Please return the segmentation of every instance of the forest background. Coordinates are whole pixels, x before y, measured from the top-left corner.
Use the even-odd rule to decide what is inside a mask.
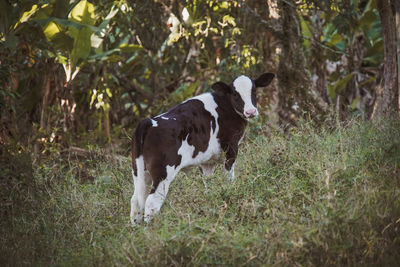
[[[159,114],[187,98],[210,90],[210,84],[220,80],[228,82],[241,73],[253,77],[267,71],[276,73],[276,79],[269,88],[258,92],[260,118],[250,123],[248,142],[254,144],[257,135],[286,140],[290,145],[297,132],[307,135],[328,131],[339,138],[336,144],[342,146],[346,141],[341,139],[348,127],[357,136],[356,127],[378,134],[379,130],[397,129],[400,106],[400,1],[380,0],[300,1],[288,0],[198,1],[154,0],[150,1],[72,0],[7,0],[0,3],[0,169],[3,223],[16,226],[29,213],[14,213],[28,202],[34,210],[43,199],[31,192],[50,187],[47,197],[51,199],[60,192],[54,189],[66,173],[81,185],[96,184],[93,164],[96,160],[113,158],[125,162],[126,167],[111,167],[128,181],[130,144],[133,130],[141,119]],[[394,191],[382,191],[393,199],[399,195],[399,145],[398,134],[382,137],[392,151],[387,185]],[[340,254],[344,262],[358,262],[362,259],[380,261],[385,254],[374,254],[360,245],[365,253],[353,258],[344,252]],[[278,250],[271,259],[265,255],[262,262],[293,262],[294,258]],[[389,213],[390,217],[378,232],[389,234],[386,225],[399,227],[398,212]],[[7,244],[15,244],[16,230],[11,230],[2,238],[2,248],[7,251]],[[193,247],[194,263],[202,263],[203,243]],[[394,228],[387,238],[390,250],[399,247],[399,240],[393,237],[397,232]],[[31,248],[28,262],[35,261],[40,253]],[[148,263],[137,251],[128,257],[142,260],[142,264]],[[389,203],[393,211],[399,206],[399,200]],[[335,256],[329,256],[323,263],[335,263]],[[160,261],[170,263],[167,252]],[[124,193],[117,190],[118,202],[120,194],[129,195],[130,188]],[[382,148],[378,146],[373,150],[377,157]],[[285,152],[272,151],[268,157]],[[368,248],[379,243],[366,242]],[[93,239],[85,232],[84,239]],[[45,262],[54,262],[50,255]],[[36,239],[28,234],[27,241]],[[124,203],[119,218],[123,218]],[[315,263],[311,257],[304,261]],[[17,248],[12,259],[19,253]]]

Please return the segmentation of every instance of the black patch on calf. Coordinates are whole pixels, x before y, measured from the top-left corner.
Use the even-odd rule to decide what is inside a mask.
[[[257,103],[256,90],[256,86],[255,88],[254,83],[253,81],[253,85],[251,93],[251,98],[252,104],[255,106],[253,107],[257,107]]]
[[[244,106],[245,104],[243,100],[238,92],[234,91],[231,95],[231,102],[233,107],[235,111],[241,113],[239,114],[243,114],[244,110]]]
[[[236,158],[238,150],[239,141],[243,137],[247,121],[240,116],[237,112],[235,112],[234,108],[228,97],[217,93],[218,94],[213,94],[214,99],[218,106],[216,110],[217,110],[218,116],[219,132],[217,136],[221,145],[221,147],[226,154],[226,158],[225,169],[230,170]]]
[[[220,102],[224,104],[226,109],[227,108],[231,111],[235,111],[235,113],[243,114],[244,107],[244,103],[245,104],[240,95],[233,87],[233,85],[228,85],[223,82],[219,81],[221,82],[217,82],[212,85],[214,99],[219,97],[223,97],[226,101]],[[219,102],[217,105],[220,106]]]
[[[255,87],[265,87],[270,84],[275,76],[273,73],[265,73],[261,75],[256,79],[255,78],[254,83]]]

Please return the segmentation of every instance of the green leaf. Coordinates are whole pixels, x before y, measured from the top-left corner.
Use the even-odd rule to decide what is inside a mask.
[[[43,31],[47,39],[50,41],[54,38],[55,35],[61,32],[61,30],[59,26],[55,23],[52,21],[48,22],[43,28]]]
[[[84,27],[80,29],[70,28],[70,34],[74,41],[73,48],[70,55],[72,64],[76,66],[86,59],[90,55],[91,45],[91,35],[93,34],[93,30],[88,27]],[[85,0],[82,0],[72,9],[69,15],[69,20],[93,26],[95,22],[95,9],[94,5]]]
[[[333,34],[330,39],[330,42],[327,44],[333,44],[331,45],[335,46],[341,41],[343,41],[343,38],[341,34],[335,33],[337,34]]]
[[[119,9],[114,5],[111,9],[109,13],[100,25],[98,26],[99,30],[92,34],[91,39],[91,44],[95,49],[99,48],[103,41],[106,33],[105,31],[111,19],[118,13]]]
[[[377,20],[378,20],[378,17],[373,10],[368,10],[370,11],[365,12],[361,18],[360,18],[359,22],[361,27],[369,28],[371,24]]]
[[[5,42],[3,44],[4,46],[12,49],[16,47],[19,39],[18,38],[18,37],[12,34],[8,35],[6,35]]]
[[[121,44],[120,47],[121,52],[126,52],[130,53],[138,51],[143,49],[142,46],[133,44]]]
[[[359,95],[358,97],[355,98],[350,105],[351,109],[353,109],[353,110],[357,108],[357,104],[359,103],[360,99]]]
[[[355,73],[351,73],[347,75],[342,79],[340,80],[335,83],[335,90],[338,94],[339,93],[346,87],[348,83],[352,78],[354,74]]]
[[[383,56],[384,45],[383,40],[379,40],[379,41],[375,43],[372,47],[370,47],[366,50],[365,55],[363,59],[363,61],[369,62],[375,65],[379,64],[382,62],[383,58],[384,54]]]
[[[106,89],[106,93],[110,99],[112,97],[112,93],[110,88],[107,87]]]
[[[328,84],[328,94],[331,99],[331,100],[335,100],[336,98],[336,93],[334,89],[334,86],[330,84]]]
[[[88,28],[84,28],[80,30],[79,30],[75,36],[73,46],[70,57],[71,58],[71,62],[76,66],[84,60],[90,55],[91,46],[91,42],[90,37],[93,32]]]
[[[93,32],[100,31],[100,28],[92,25],[85,24],[78,22],[66,19],[62,19],[53,17],[49,17],[47,18],[43,18],[37,19],[39,18],[32,19],[36,22],[43,27],[48,23],[51,22],[57,23],[60,27],[70,28],[71,29],[72,27],[77,29],[78,30],[79,30],[85,27],[91,29]]]
[[[98,59],[102,60],[106,59],[113,54],[118,52],[121,50],[118,48],[114,48],[116,49],[112,49],[101,53],[98,53],[89,57],[89,59]]]
[[[39,9],[38,4],[37,6],[36,4],[32,6],[31,10],[28,11],[23,13],[21,17],[17,23],[15,24],[14,29],[16,29],[17,28],[19,24],[23,23],[29,20]]]
[[[90,108],[92,108],[92,106],[97,97],[97,90],[95,89],[93,89],[90,103]]]
[[[185,83],[183,84],[170,95],[171,100],[172,100],[175,102],[179,102],[192,96],[199,85],[200,83],[200,81],[195,81],[195,82],[187,86]]]
[[[235,20],[232,16],[228,15],[225,15],[223,18],[223,24],[227,23],[233,25],[231,26],[236,26],[236,24]]]
[[[69,6],[70,0],[59,0],[55,1],[52,1],[53,7],[53,9],[52,16],[62,18],[63,16],[64,18],[66,14],[67,13],[65,12],[69,10]]]
[[[81,0],[71,11],[68,17],[70,20],[83,23],[89,25],[94,25],[95,21],[95,9],[94,5],[89,2],[85,0]]]
[[[359,85],[360,87],[364,86],[369,83],[375,81],[378,77],[379,76],[374,76],[370,78],[361,82]]]
[[[302,35],[305,37],[310,38],[312,37],[312,35],[307,22],[304,20],[302,16],[300,16],[301,26],[302,31]]]
[[[74,40],[64,32],[60,32],[54,36],[51,41],[53,44],[55,49],[61,51],[67,52],[71,52],[73,47],[73,44]]]
[[[105,29],[108,25],[111,19],[118,13],[119,9],[118,7],[114,5],[111,9],[109,13],[105,18],[101,24],[99,26],[100,29]]]
[[[366,11],[374,9],[377,9],[377,5],[376,0],[370,0],[366,6],[364,10]]]
[[[346,49],[346,43],[342,40],[343,41],[339,41],[336,45],[336,48],[340,49],[339,50],[344,52]]]
[[[332,100],[334,100],[339,93],[344,89],[352,78],[354,74],[355,73],[351,73],[347,75],[342,79],[338,80],[337,82],[332,85],[328,85],[328,93]]]

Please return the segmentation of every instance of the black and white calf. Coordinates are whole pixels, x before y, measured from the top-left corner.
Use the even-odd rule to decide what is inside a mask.
[[[225,163],[225,169],[229,174],[232,182],[234,178],[234,165],[238,151],[238,146],[244,134],[248,119],[259,115],[256,106],[256,88],[268,86],[274,77],[273,73],[265,73],[253,80],[246,76],[240,76],[234,79],[233,83],[229,85],[222,82],[212,84],[213,93],[205,93],[187,100],[165,113],[150,119],[146,119],[140,122],[136,130],[132,144],[132,172],[134,184],[134,193],[131,199],[131,211],[130,216],[132,224],[140,223],[143,218],[147,222],[159,211],[166,197],[170,184],[181,169],[188,166],[199,165],[205,175],[212,175],[214,168],[213,163],[218,156],[224,152],[226,156]],[[152,185],[150,192],[146,189]]]

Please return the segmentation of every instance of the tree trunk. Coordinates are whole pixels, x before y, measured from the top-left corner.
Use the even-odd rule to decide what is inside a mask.
[[[394,19],[392,10],[390,0],[378,0],[378,9],[381,20],[382,31],[384,44],[384,69],[383,78],[377,89],[377,96],[373,110],[372,118],[377,118],[389,115],[393,111],[398,110],[398,106],[396,97],[397,93],[396,50],[396,41]]]
[[[277,38],[280,42],[281,46],[281,52],[279,58],[279,62],[277,74],[278,84],[278,94],[279,102],[278,113],[281,120],[288,122],[292,124],[296,124],[296,120],[305,112],[314,117],[317,113],[322,113],[322,109],[315,98],[311,95],[311,81],[307,69],[303,47],[303,41],[301,33],[301,27],[295,4],[293,0],[279,1],[278,6],[280,14],[280,23],[282,26],[282,31],[277,34]]]
[[[395,0],[394,2],[395,6],[396,27],[397,39],[397,83],[398,91],[397,89],[398,99],[398,109],[400,112],[400,2],[399,0]]]

